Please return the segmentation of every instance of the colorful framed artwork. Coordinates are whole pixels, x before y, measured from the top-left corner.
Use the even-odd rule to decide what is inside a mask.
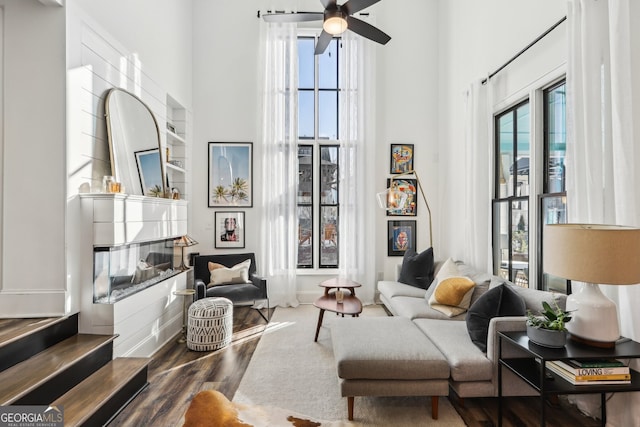
[[[243,143],[209,142],[208,153],[208,207],[216,208],[233,207],[252,207],[253,197],[252,178],[253,144],[249,142]]]
[[[215,212],[215,248],[245,248],[245,241],[244,212],[240,211],[235,212]]]
[[[163,176],[159,149],[154,149],[135,151],[135,158],[143,195],[147,196],[164,197],[163,182]]]
[[[400,174],[409,172],[414,170],[414,144],[391,144],[390,160],[391,158],[390,167],[390,174]]]
[[[388,256],[404,256],[406,250],[416,248],[416,220],[390,220],[388,223]]]
[[[393,180],[394,185],[397,185],[399,191],[403,192],[407,195],[407,199],[403,206],[391,206],[389,204],[394,202],[387,200],[387,216],[416,216],[417,214],[417,179],[413,178],[402,178]],[[391,187],[391,179],[387,178],[387,188]]]

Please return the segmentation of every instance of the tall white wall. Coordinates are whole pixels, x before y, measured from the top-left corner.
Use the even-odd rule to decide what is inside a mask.
[[[17,317],[38,314],[45,316],[64,313],[66,281],[65,272],[65,58],[65,10],[60,7],[48,7],[35,0],[2,0],[2,55],[0,61],[2,84],[0,95],[3,104],[2,129],[0,133],[0,239],[0,314],[4,317]]]
[[[440,1],[439,21],[440,25],[440,48],[438,61],[440,70],[439,113],[439,137],[442,159],[439,170],[440,182],[439,197],[442,204],[438,213],[442,219],[439,223],[441,235],[439,256],[442,260],[450,256],[460,260],[465,243],[464,218],[477,214],[476,210],[487,209],[486,205],[475,207],[474,211],[465,211],[462,200],[465,189],[458,154],[464,149],[465,127],[465,108],[463,95],[472,82],[487,76],[555,23],[566,14],[566,2],[554,0],[487,0],[480,2],[472,0]],[[496,79],[499,83],[492,107],[494,111],[527,96],[527,86],[566,63],[566,22],[497,75]]]

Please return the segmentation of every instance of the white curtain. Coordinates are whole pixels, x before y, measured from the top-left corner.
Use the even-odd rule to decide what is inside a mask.
[[[634,127],[634,110],[639,108],[640,97],[634,97],[634,86],[638,86],[638,76],[633,79],[631,42],[632,38],[631,19],[638,20],[638,8],[631,5],[630,0],[570,0],[568,4],[568,36],[569,40],[567,82],[567,204],[569,222],[581,222],[640,226],[640,192],[640,176],[634,168],[640,163],[639,133]],[[622,335],[640,341],[640,316],[634,308],[640,300],[640,286],[617,287],[604,285],[601,290],[617,304]],[[607,426],[640,425],[640,393],[617,393],[607,402]],[[599,416],[600,412],[599,398],[580,397],[573,399],[584,412]],[[638,370],[637,361],[631,365]]]
[[[297,243],[298,234],[297,209],[296,203],[298,175],[297,142],[297,32],[295,24],[270,24],[262,23],[263,41],[261,53],[261,62],[263,67],[261,140],[262,144],[262,190],[261,251],[265,275],[268,280],[268,292],[271,305],[298,306],[296,294]]]
[[[479,80],[472,83],[464,94],[465,100],[465,132],[464,149],[457,156],[464,166],[460,172],[465,174],[465,182],[463,198],[465,217],[464,227],[465,237],[462,259],[467,263],[474,266],[482,271],[493,271],[492,261],[492,254],[486,249],[491,247],[491,203],[486,203],[492,199],[492,136],[492,114],[490,107],[492,100],[492,82],[488,79],[485,85]]]
[[[374,95],[372,88],[366,85],[365,73],[371,69],[367,66],[373,59],[373,49],[368,49],[362,38],[348,31],[343,34],[340,62],[341,68],[340,72],[341,82],[340,107],[339,196],[340,207],[339,216],[339,273],[341,277],[348,278],[366,286],[358,294],[364,302],[372,302],[374,289],[366,285],[373,282],[373,272],[364,266],[374,264],[367,261],[367,250],[370,234],[366,229],[366,210],[371,204],[367,198],[371,198],[372,191],[367,191],[365,178],[367,166],[366,155],[366,143],[368,139],[366,122],[367,110],[364,100],[365,94],[369,103],[373,103]]]

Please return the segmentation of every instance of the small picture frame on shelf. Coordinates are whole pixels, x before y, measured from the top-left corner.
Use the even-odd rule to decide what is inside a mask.
[[[388,256],[403,256],[408,249],[416,249],[416,220],[390,220],[388,223]]]
[[[162,167],[161,164],[160,152],[158,148],[154,149],[135,151],[135,159],[143,195],[146,196],[163,197]]]
[[[167,122],[166,125],[167,129],[171,132],[175,134],[176,132],[175,126],[172,124]]]
[[[391,144],[390,155],[390,174],[398,174],[407,173],[414,170],[414,144]]]
[[[215,248],[245,248],[244,219],[244,211],[238,211],[236,212],[215,212]]]

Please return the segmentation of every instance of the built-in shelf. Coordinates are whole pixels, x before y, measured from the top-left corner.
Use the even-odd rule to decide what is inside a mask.
[[[182,199],[189,199],[190,195],[188,172],[190,170],[189,147],[189,134],[190,130],[189,126],[188,113],[185,107],[169,95],[167,95],[166,108],[167,108],[165,129],[166,157],[165,161],[167,178],[170,190],[176,189]],[[169,162],[177,161],[178,165]]]

